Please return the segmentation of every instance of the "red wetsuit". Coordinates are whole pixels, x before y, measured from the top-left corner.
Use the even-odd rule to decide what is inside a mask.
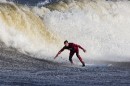
[[[83,60],[82,59],[79,54],[79,49],[77,48],[79,48],[85,51],[86,50],[79,45],[73,43],[69,43],[69,46],[65,46],[58,52],[60,53],[66,49],[70,50],[69,59],[70,62],[73,63],[72,58],[75,53],[76,53],[76,55],[82,64],[84,64]]]

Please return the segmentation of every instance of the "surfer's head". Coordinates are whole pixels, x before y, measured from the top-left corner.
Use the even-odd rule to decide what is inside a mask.
[[[69,46],[69,44],[67,40],[65,40],[64,43],[65,46]]]

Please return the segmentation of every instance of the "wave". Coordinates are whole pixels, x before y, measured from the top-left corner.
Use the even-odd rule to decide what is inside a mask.
[[[130,37],[129,35],[130,31],[129,26],[130,28],[130,20],[128,19],[130,15],[130,11],[129,10],[130,6],[130,2],[126,1],[111,2],[111,1],[96,0],[90,1],[92,0],[67,0],[63,1],[61,1],[57,3],[52,4],[45,7],[40,7],[40,8],[36,6],[33,7],[25,6],[13,3],[1,3],[0,6],[0,22],[1,26],[0,35],[0,40],[6,44],[7,46],[15,48],[23,53],[31,53],[28,55],[34,55],[37,57],[42,57],[42,55],[46,55],[46,56],[50,57],[54,56],[59,49],[62,48],[63,44],[63,40],[67,39],[71,42],[75,42],[75,43],[79,44],[87,49],[87,55],[81,52],[81,53],[85,60],[89,59],[119,61],[129,61],[130,59],[130,52],[129,54],[130,48]],[[61,56],[67,57],[68,52],[64,52]]]
[[[44,49],[52,43],[56,44],[57,42],[58,44],[58,38],[53,32],[46,28],[46,27],[43,22],[40,18],[40,17],[36,15],[32,12],[31,11],[29,7],[17,5],[13,3],[0,3],[0,22],[1,26],[0,35],[0,40],[6,44],[7,46],[12,47],[17,49],[21,52],[26,53],[26,52],[31,53],[42,52],[48,49]]]

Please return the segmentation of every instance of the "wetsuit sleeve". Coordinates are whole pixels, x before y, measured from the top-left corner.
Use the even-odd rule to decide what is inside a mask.
[[[60,53],[64,51],[65,47],[64,47],[57,53]]]
[[[55,57],[56,58],[60,53],[64,51],[65,47],[63,47],[57,54]]]
[[[77,44],[75,44],[75,45],[84,51],[85,51],[85,49],[79,45]]]

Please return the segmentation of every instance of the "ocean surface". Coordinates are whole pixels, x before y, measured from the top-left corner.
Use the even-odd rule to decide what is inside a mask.
[[[130,86],[130,33],[130,1],[126,0],[63,0],[8,0],[0,0],[0,86]],[[70,65],[68,58],[69,53],[67,50],[62,53],[54,61],[54,57],[60,49],[64,46],[63,44],[64,40],[68,40],[69,42],[73,42],[80,45],[88,51],[85,53],[81,50],[79,51],[81,56],[86,64],[83,68],[80,62],[74,54],[74,65]]]

